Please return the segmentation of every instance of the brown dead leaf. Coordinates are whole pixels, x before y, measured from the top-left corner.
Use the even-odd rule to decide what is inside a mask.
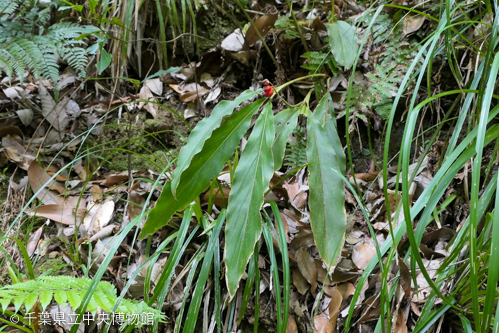
[[[303,295],[309,290],[309,285],[307,281],[303,275],[301,273],[299,269],[295,268],[292,270],[292,274],[293,284],[297,289],[300,294]]]
[[[370,239],[365,242],[359,243],[354,246],[352,253],[352,260],[357,267],[361,269],[365,269],[371,260],[376,254],[376,249],[373,243]]]
[[[127,206],[127,212],[129,215],[130,221],[134,219],[142,213],[143,207],[146,201],[140,194],[135,191],[131,191],[129,195],[129,202]]]
[[[105,178],[100,184],[101,186],[110,187],[117,184],[122,182],[128,180],[129,176],[124,174],[119,174],[117,175],[112,175]]]
[[[341,304],[343,300],[343,298],[340,292],[339,292],[336,287],[335,289],[331,295],[331,300],[328,308],[330,320],[329,321],[333,327],[333,328],[336,327],[336,322],[338,317]]]
[[[245,40],[248,46],[250,46],[260,39],[256,31],[257,29],[260,34],[264,39],[266,35],[274,25],[278,17],[278,14],[267,14],[262,16],[252,23],[255,25],[249,25],[245,38]]]
[[[312,246],[315,245],[312,230],[310,229],[301,229],[303,230],[299,230],[295,237],[291,242],[290,244],[290,248],[294,250],[297,250],[301,248],[307,249]]]
[[[30,185],[34,193],[37,193],[37,197],[46,205],[50,204],[61,205],[64,203],[64,199],[56,194],[58,193],[51,189],[56,189],[60,193],[64,193],[64,186],[52,179],[38,163],[37,161],[33,161],[30,166],[28,170],[28,176]],[[51,190],[46,189],[46,187],[50,188]]]
[[[415,32],[419,30],[422,26],[425,20],[425,16],[417,14],[409,14],[407,15],[406,15],[403,22],[403,26],[404,36]]]
[[[315,292],[317,285],[317,270],[316,265],[314,260],[306,250],[300,247],[296,253],[298,267],[300,271],[307,281],[310,283],[312,292]]]
[[[286,333],[297,333],[299,332],[298,329],[296,322],[292,316],[290,315],[288,315],[288,320],[286,329]]]
[[[329,319],[326,313],[322,313],[320,314],[315,316],[314,319],[314,326],[313,333],[333,333],[335,328],[329,320]]]
[[[355,288],[353,284],[349,282],[345,282],[347,283],[342,283],[336,286],[336,287],[338,291],[342,296],[343,299],[347,299],[350,296],[354,294],[355,290]]]
[[[87,210],[81,208],[77,210],[76,215],[74,214],[75,210],[75,206],[72,205],[65,202],[66,203],[60,204],[50,204],[41,206],[37,209],[27,213],[31,216],[35,216],[34,215],[46,218],[63,224],[70,225],[74,225],[76,220],[77,224],[82,220]],[[80,205],[80,207],[84,207],[84,205]]]
[[[40,239],[42,234],[43,228],[39,228],[38,230],[31,235],[27,244],[26,248],[27,252],[30,257],[34,254],[36,249],[39,247]]]
[[[139,93],[139,97],[141,101],[138,106],[139,109],[143,107],[155,118],[157,117],[157,113],[158,107],[154,102],[156,102],[156,99],[151,91],[151,89],[146,85],[144,85],[141,89]]]
[[[398,309],[397,314],[397,318],[394,329],[394,333],[406,333],[408,332],[407,327],[407,322],[404,313],[401,309]]]

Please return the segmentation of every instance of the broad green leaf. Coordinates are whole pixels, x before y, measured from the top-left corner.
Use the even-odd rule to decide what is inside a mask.
[[[296,126],[299,113],[297,108],[290,108],[292,109],[287,109],[280,112],[275,116],[274,121],[276,136],[272,149],[273,156],[274,170],[279,170],[282,164],[285,152],[286,144],[291,133]]]
[[[67,296],[69,303],[73,309],[74,309],[78,308],[81,302],[82,298],[78,290],[70,289],[67,292]]]
[[[201,151],[206,140],[211,136],[213,131],[220,126],[223,118],[233,112],[233,110],[243,102],[251,99],[259,93],[251,90],[247,90],[232,101],[223,100],[214,108],[211,116],[200,121],[192,131],[186,144],[180,151],[176,169],[174,170],[171,188],[174,196],[175,197],[182,173],[188,168],[194,156]]]
[[[343,66],[347,69],[351,68],[356,58],[358,49],[355,27],[343,21],[336,21],[326,25],[329,37],[328,39],[332,54],[339,65]]]
[[[260,99],[228,117],[221,127],[217,128],[205,143],[201,151],[193,157],[191,162],[187,169],[181,175],[176,198],[173,195],[171,188],[171,182],[165,184],[163,191],[155,206],[148,215],[148,218],[139,236],[142,239],[148,235],[153,233],[163,226],[167,224],[173,214],[177,211],[183,209],[197,197],[202,191],[208,187],[212,178],[220,173],[225,163],[233,154],[240,140],[250,125],[252,116],[258,111],[263,103],[267,99]]]
[[[315,114],[309,112],[307,123],[307,156],[309,164],[309,180],[310,194],[309,198],[310,220],[315,242],[321,257],[328,266],[334,266],[343,245],[346,226],[346,216],[344,206],[344,187],[342,179],[333,169],[340,173],[344,173],[345,165],[345,159],[342,149],[335,149],[335,145],[341,148],[341,143],[331,131],[336,132],[333,125],[326,124],[327,131],[323,126],[322,122]],[[330,121],[331,117],[325,117]]]
[[[99,61],[96,65],[96,67],[100,75],[111,63],[112,59],[112,58],[110,54],[102,47],[100,49],[101,53],[101,57]]]
[[[262,231],[260,209],[264,201],[264,195],[274,171],[273,165],[272,148],[275,136],[274,119],[272,111],[272,106],[269,102],[265,107],[255,125],[235,172],[232,189],[229,198],[227,217],[225,254],[227,270],[227,284],[231,297],[235,294],[240,280],[245,271],[246,266],[251,256],[255,244],[259,238]]]
[[[38,298],[38,292],[33,291],[27,295],[25,301],[24,299],[24,304],[26,311],[27,312],[31,312],[31,310],[36,302]]]
[[[330,94],[326,94],[320,101],[315,111],[315,115],[320,121],[323,127],[325,127],[329,142],[331,142],[333,147],[334,148],[339,159],[339,165],[346,166],[346,160],[342,145],[337,132],[336,121],[334,114],[333,101]],[[340,171],[344,174],[344,166]]]
[[[105,311],[110,312],[111,312],[114,304],[111,302],[114,301],[110,299],[106,293],[96,292],[93,296],[97,305]]]
[[[64,290],[55,290],[54,293],[54,298],[57,303],[64,306],[67,302],[67,292]]]
[[[48,304],[52,301],[53,292],[54,291],[50,289],[40,290],[40,303],[42,307],[42,309],[45,309]]]
[[[26,295],[27,294],[22,294],[13,298],[12,303],[14,304],[15,308],[15,309],[16,314],[23,303],[25,299]]]

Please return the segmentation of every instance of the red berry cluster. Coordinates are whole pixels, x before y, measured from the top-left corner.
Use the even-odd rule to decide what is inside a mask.
[[[264,86],[263,87],[264,91],[263,95],[266,97],[271,97],[274,93],[273,87],[269,80],[266,79],[261,82]]]

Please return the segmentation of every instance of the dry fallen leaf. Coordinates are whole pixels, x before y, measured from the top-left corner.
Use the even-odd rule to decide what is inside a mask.
[[[309,285],[307,281],[303,275],[301,273],[299,269],[295,268],[292,270],[292,274],[293,284],[297,289],[300,294],[303,295],[309,290]]]
[[[371,260],[376,254],[376,249],[372,241],[370,239],[365,242],[362,242],[355,245],[352,252],[352,260],[357,267],[361,269],[365,269]]]
[[[286,333],[298,333],[298,328],[296,322],[292,316],[290,315],[289,315],[286,329]]]
[[[64,186],[60,183],[56,182],[55,180],[51,180],[51,178],[45,171],[38,163],[37,161],[33,161],[30,166],[28,170],[28,176],[30,185],[34,193],[36,193],[38,198],[46,205],[50,204],[61,205],[64,203],[63,197],[59,196],[57,192],[56,192],[51,189],[56,189],[60,193],[64,193]],[[51,190],[46,189],[47,187]]]
[[[343,300],[343,298],[340,292],[339,292],[336,287],[331,296],[331,302],[330,300],[328,311],[329,309],[329,315],[330,319],[329,321],[333,327],[333,328],[336,327],[336,322],[338,317],[341,304]]]
[[[320,314],[315,316],[314,319],[314,326],[313,333],[333,333],[335,328],[329,320],[329,319],[326,313],[322,313]]]
[[[311,285],[311,292],[315,292],[317,285],[317,270],[316,265],[314,260],[307,251],[300,247],[296,253],[296,257],[299,270],[305,278]]]

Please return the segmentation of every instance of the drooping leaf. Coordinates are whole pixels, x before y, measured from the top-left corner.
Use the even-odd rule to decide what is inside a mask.
[[[345,169],[344,155],[337,134],[331,132],[336,130],[334,126],[327,123],[333,120],[329,116],[325,116],[326,121],[325,128],[316,115],[309,112],[307,122],[307,156],[309,164],[308,170],[310,174],[309,178],[310,194],[309,199],[310,221],[316,245],[322,258],[329,267],[335,264],[343,245],[346,223],[346,216],[344,206],[345,198],[343,181],[338,173],[343,174]]]
[[[245,271],[246,266],[253,252],[254,245],[260,236],[262,229],[260,210],[264,200],[264,194],[274,170],[273,166],[272,147],[275,136],[274,122],[271,103],[266,106],[257,121],[236,169],[232,189],[230,195],[227,215],[226,238],[225,254],[227,270],[227,284],[231,297],[235,294],[240,280]]]
[[[343,21],[336,21],[329,24],[325,24],[327,27],[329,38],[329,44],[332,53],[337,63],[347,69],[351,68],[356,58],[358,47],[356,37],[355,28],[349,24]]]
[[[273,155],[274,170],[278,170],[281,166],[283,161],[287,141],[289,137],[293,130],[296,126],[299,113],[297,108],[290,108],[292,109],[287,109],[280,112],[274,117],[274,121],[276,136],[272,149]]]
[[[139,236],[142,239],[167,224],[172,215],[177,211],[183,209],[197,197],[202,191],[208,187],[212,178],[220,173],[225,163],[233,154],[241,138],[247,130],[250,124],[252,116],[259,110],[265,99],[261,99],[245,107],[236,113],[228,117],[222,126],[216,129],[211,136],[205,143],[201,151],[192,158],[192,161],[186,170],[182,173],[177,190],[177,198],[174,197],[171,188],[171,182],[165,184],[163,191],[155,206],[148,215],[148,218]]]
[[[232,113],[235,108],[239,106],[243,102],[249,100],[256,96],[258,92],[250,90],[248,90],[239,95],[234,101],[222,101],[214,108],[211,116],[200,121],[192,131],[186,144],[181,150],[178,157],[177,166],[173,174],[173,178],[171,188],[175,198],[176,196],[177,188],[183,173],[189,166],[194,156],[201,151],[206,141],[212,134],[215,129],[219,127],[223,118],[224,117]]]

